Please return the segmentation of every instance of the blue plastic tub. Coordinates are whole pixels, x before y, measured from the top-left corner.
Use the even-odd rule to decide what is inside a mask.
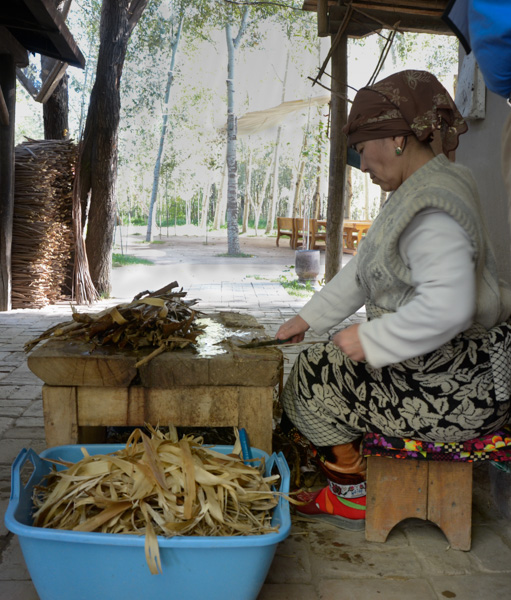
[[[22,450],[13,464],[11,496],[5,518],[6,527],[18,536],[24,557],[33,582],[41,600],[125,600],[129,598],[157,598],[161,600],[256,600],[275,554],[277,544],[288,536],[291,523],[288,501],[282,497],[274,510],[272,524],[279,527],[279,532],[255,536],[201,537],[158,537],[162,566],[162,574],[151,575],[144,555],[144,536],[79,532],[39,528],[32,525],[32,490],[50,470],[52,465],[39,457],[76,462],[84,456],[79,448],[85,447],[90,454],[104,454],[121,449],[124,445],[110,444],[60,446],[45,450],[38,456],[33,450]],[[281,476],[280,491],[289,492],[289,469],[285,459],[281,453],[269,456],[261,450],[252,449],[254,458],[266,458],[266,475],[270,475],[275,465]],[[33,466],[33,470],[25,486],[22,482],[22,473]],[[215,450],[225,453],[232,452],[232,446],[216,446]]]

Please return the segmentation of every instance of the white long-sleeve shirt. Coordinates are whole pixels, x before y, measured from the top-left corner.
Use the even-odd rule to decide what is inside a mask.
[[[358,332],[367,361],[374,367],[380,367],[405,360],[434,350],[471,325],[476,307],[476,290],[473,247],[463,228],[445,212],[435,209],[427,209],[417,214],[400,237],[399,250],[402,260],[410,269],[415,292],[414,298],[396,311],[360,325]],[[365,301],[365,294],[356,282],[356,256],[319,292],[306,304],[299,314],[317,334],[321,335],[361,308]]]

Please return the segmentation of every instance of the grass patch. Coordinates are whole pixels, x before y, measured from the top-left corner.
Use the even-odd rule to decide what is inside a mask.
[[[306,283],[302,283],[297,279],[291,279],[284,275],[280,275],[277,280],[283,287],[289,295],[306,298],[310,297],[315,293],[316,289],[311,281],[307,281]]]
[[[155,244],[163,244],[166,243],[162,240],[154,240],[150,243]]]
[[[112,267],[120,267],[128,265],[138,264],[151,265],[155,263],[147,259],[139,258],[135,256],[122,254],[113,253],[112,258]]]

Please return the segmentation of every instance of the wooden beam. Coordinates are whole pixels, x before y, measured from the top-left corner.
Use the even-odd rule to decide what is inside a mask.
[[[447,7],[449,0],[353,0],[354,3],[366,6],[372,6],[379,10],[397,10],[410,8],[412,9],[433,11],[434,10],[443,13]],[[301,10],[318,12],[321,0],[305,0]],[[344,8],[352,2],[352,0],[326,0],[328,7],[332,7],[336,6]]]
[[[353,7],[353,12],[346,30],[349,36],[359,38],[384,29],[392,29],[396,22],[399,22],[399,31],[450,35],[454,33],[441,18],[421,15],[408,12],[400,12],[362,9],[360,3]],[[330,7],[329,16],[330,35],[335,35],[342,24],[347,10],[344,6]]]
[[[352,5],[354,9],[360,9],[366,11],[366,12],[375,11],[386,13],[390,13],[397,16],[404,14],[419,15],[440,18],[444,11],[437,8],[429,7],[405,6],[390,6],[385,4],[381,4],[358,2],[353,2]]]
[[[363,5],[367,7],[375,8],[379,10],[397,10],[414,9],[418,11],[425,10],[443,13],[447,6],[449,0],[354,0],[353,4]],[[347,0],[343,1],[347,4]]]
[[[347,81],[348,77],[347,66],[347,43],[348,37],[346,32],[338,42],[332,54],[331,72],[332,84],[330,135],[330,154],[327,215],[327,241],[325,265],[325,278],[327,282],[333,278],[341,267],[343,247],[342,238],[342,231],[344,207],[345,181],[346,160],[347,156],[346,137],[342,130],[347,121]]]
[[[10,120],[9,113],[1,87],[0,88],[0,126],[8,126]]]
[[[35,98],[36,101],[44,104],[51,96],[53,92],[65,73],[68,65],[64,62],[55,60],[52,68],[44,81],[40,91]]]
[[[396,22],[400,22],[399,30],[403,32],[411,32],[453,35],[447,24],[441,19],[449,0],[339,0],[335,3],[330,0],[306,0],[303,5],[303,10],[316,11],[318,14],[318,34],[323,36],[336,34],[348,9],[354,10],[347,29],[349,37],[363,37],[385,28],[391,28]],[[326,4],[326,20],[328,31],[324,33],[319,33],[324,28],[322,12]]]
[[[15,63],[18,67],[25,67],[29,64],[27,51],[5,27],[0,26],[0,54],[9,54],[13,56]]]
[[[16,72],[17,78],[29,94],[35,99],[39,93],[37,88],[34,83],[33,80],[29,79],[22,69],[18,68],[17,67]]]
[[[332,39],[331,43],[331,47],[319,71],[317,76],[314,81],[315,84],[322,76],[326,69],[327,65],[336,49],[337,46],[341,41],[348,25],[351,17],[352,11],[350,6],[345,13],[343,21],[339,27],[335,35]]]
[[[14,145],[15,123],[16,69],[13,55],[0,54],[0,85],[8,113],[9,123],[0,125],[0,311],[7,311],[11,309],[11,256],[14,198]]]
[[[317,14],[318,30],[318,37],[325,37],[329,35],[328,12],[328,0],[318,0]]]
[[[25,47],[30,51],[35,52],[58,59],[63,60],[76,67],[83,68],[85,64],[85,60],[62,16],[55,6],[52,0],[19,0],[26,10],[26,17],[23,21],[6,18],[4,24],[18,40]]]

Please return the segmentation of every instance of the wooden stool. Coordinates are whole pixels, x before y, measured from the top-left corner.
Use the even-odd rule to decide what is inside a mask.
[[[392,528],[402,520],[413,517],[431,521],[441,529],[449,541],[451,548],[468,551],[471,546],[472,469],[473,462],[450,462],[406,459],[392,459],[385,457],[369,456],[367,467],[367,483],[366,540],[376,542],[385,542]]]
[[[367,457],[367,483],[366,540],[384,543],[392,528],[401,521],[408,518],[418,518],[435,523],[444,533],[453,549],[469,551],[471,546],[472,484],[473,460],[482,461],[490,460],[498,462],[511,461],[511,425],[505,425],[499,430],[482,437],[458,443],[433,443],[402,439],[375,434],[365,434],[361,452]]]

